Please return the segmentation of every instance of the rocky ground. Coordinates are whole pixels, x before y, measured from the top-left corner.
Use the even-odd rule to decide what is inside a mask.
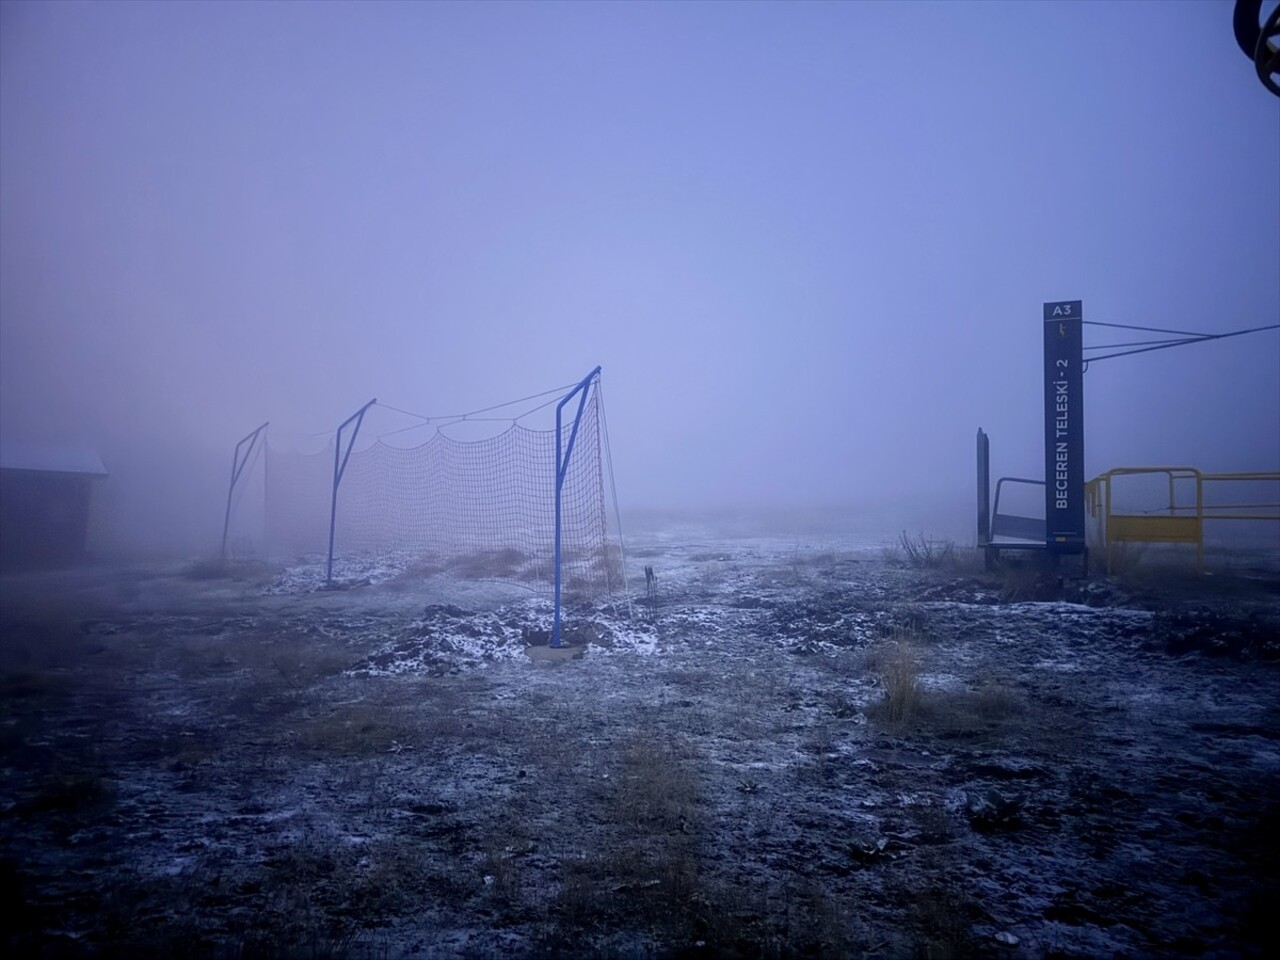
[[[340,571],[343,590],[323,590],[315,566],[107,570],[4,578],[0,606],[0,940],[14,956],[243,957],[704,956],[1260,957],[1274,940],[1280,889],[1280,578],[1273,567],[1202,576],[1183,571],[1060,583],[1024,567],[986,575],[961,555],[914,567],[901,551],[757,540],[654,536],[630,546],[631,573],[654,566],[656,597],[575,611],[567,630],[586,655],[558,665],[530,660],[525,645],[547,642],[548,602],[510,585],[459,583],[385,559]]]

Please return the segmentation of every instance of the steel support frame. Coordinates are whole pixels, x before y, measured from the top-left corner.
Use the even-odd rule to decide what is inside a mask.
[[[562,611],[562,491],[591,384],[600,376],[601,367],[597,366],[558,402],[556,409],[556,466],[554,490],[554,613],[551,646],[557,648],[564,646],[561,635]],[[563,443],[563,409],[577,395],[579,400],[567,444]]]
[[[225,564],[230,520],[234,490],[255,449],[258,438],[269,426],[268,420],[239,441],[235,447],[226,507],[220,554],[221,561]],[[242,457],[241,451],[245,444],[249,444]]]
[[[374,397],[338,427],[335,437],[335,450],[327,562],[326,569],[326,586],[332,586],[332,572],[336,525],[336,506],[339,486],[365,414],[369,408],[378,402]],[[342,451],[342,432],[355,421],[344,455]]]

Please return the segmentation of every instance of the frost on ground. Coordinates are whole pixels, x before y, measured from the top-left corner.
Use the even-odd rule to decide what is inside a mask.
[[[553,629],[554,607],[548,599],[531,599],[502,606],[493,611],[476,612],[450,604],[431,604],[394,638],[388,640],[348,670],[351,675],[378,676],[428,676],[457,673],[499,661],[525,660],[527,646],[549,645]],[[610,603],[568,610],[561,641],[572,646],[587,646],[599,653],[617,651],[653,652],[657,644],[653,628],[626,616],[622,604]]]
[[[7,900],[1,940],[15,956],[588,956],[1264,956],[1280,884],[1280,608],[1274,574],[1243,579],[1049,584],[959,567],[917,571],[862,545],[683,535],[633,543],[630,563],[655,567],[657,591],[566,611],[564,635],[587,655],[562,665],[530,661],[525,646],[547,644],[553,612],[543,590],[452,580],[406,556],[342,562],[328,591],[321,562],[209,582],[147,570],[5,578],[2,589],[0,875]]]
[[[335,557],[331,569],[327,557],[317,555],[304,558],[285,568],[264,587],[262,592],[267,595],[289,595],[314,592],[327,589],[348,589],[381,584],[400,576],[415,563],[416,558],[407,552],[349,557]]]

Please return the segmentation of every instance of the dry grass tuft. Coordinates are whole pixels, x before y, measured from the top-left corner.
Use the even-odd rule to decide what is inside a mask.
[[[1122,541],[1110,544],[1099,551],[1107,575],[1115,578],[1123,583],[1141,582],[1143,578],[1143,561],[1147,551],[1147,544]]]
[[[1017,603],[1037,599],[1041,592],[1042,575],[1037,565],[1032,564],[1007,562],[1001,565],[999,573],[1000,581],[999,585],[1000,599],[1002,603]]]
[[[601,797],[602,813],[614,827],[605,844],[589,847],[563,861],[562,889],[553,906],[561,933],[607,929],[618,931],[645,929],[668,940],[689,938],[706,926],[709,898],[702,885],[701,846],[703,839],[700,781],[696,757],[683,741],[656,743],[638,739],[618,745]]]
[[[526,556],[512,547],[493,550],[484,550],[460,557],[449,564],[449,572],[460,579],[514,579],[518,578],[525,564]]]
[[[417,730],[385,705],[363,702],[340,704],[323,714],[304,721],[297,732],[297,744],[304,749],[321,751],[345,757],[365,757],[394,752],[412,744],[416,738]]]
[[[1000,734],[1009,719],[1024,711],[1024,703],[1016,689],[993,679],[984,680],[974,689],[966,691],[925,691],[920,685],[923,637],[910,628],[896,628],[883,643],[868,650],[865,661],[866,669],[879,678],[882,697],[865,712],[886,727],[901,729],[923,725],[949,736],[986,737]]]
[[[950,886],[932,885],[918,892],[912,905],[911,914],[917,932],[916,956],[929,960],[980,955],[977,942],[972,932],[975,905]]]
[[[988,741],[1003,736],[1009,726],[1009,721],[1025,712],[1025,704],[1015,689],[995,681],[986,681],[973,690],[961,691],[934,692],[929,694],[922,713],[927,716],[930,726],[943,736],[974,742]]]
[[[647,741],[637,741],[624,747],[620,755],[621,769],[613,802],[619,821],[656,830],[688,832],[694,822],[699,794],[699,784],[689,751],[678,743],[657,744]]]
[[[999,682],[990,680],[982,682],[971,695],[975,716],[988,723],[999,723],[1017,713],[1022,707],[1021,698],[1014,689]]]
[[[207,557],[196,560],[189,564],[185,572],[186,578],[193,580],[206,580],[223,579],[229,577],[229,570],[227,562],[221,557]]]
[[[903,634],[901,639],[893,639],[867,652],[867,668],[879,676],[882,689],[882,698],[871,710],[875,718],[892,726],[905,726],[914,719],[921,705],[920,672],[920,660],[917,637]]]

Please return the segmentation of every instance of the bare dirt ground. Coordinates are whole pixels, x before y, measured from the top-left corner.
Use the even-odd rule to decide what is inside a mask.
[[[577,611],[569,635],[587,646],[584,658],[558,665],[530,661],[525,643],[545,643],[550,606],[510,586],[456,583],[391,562],[344,568],[345,590],[319,591],[315,568],[240,567],[219,578],[198,567],[112,569],[7,577],[0,584],[0,899],[0,941],[12,956],[206,957],[809,956],[930,957],[1262,956],[1275,940],[1280,889],[1280,579],[1274,569],[1058,584],[1017,569],[988,576],[959,561],[921,569],[875,548],[653,536],[631,547],[633,616],[613,607]],[[657,571],[657,604],[633,587],[644,563]]]

